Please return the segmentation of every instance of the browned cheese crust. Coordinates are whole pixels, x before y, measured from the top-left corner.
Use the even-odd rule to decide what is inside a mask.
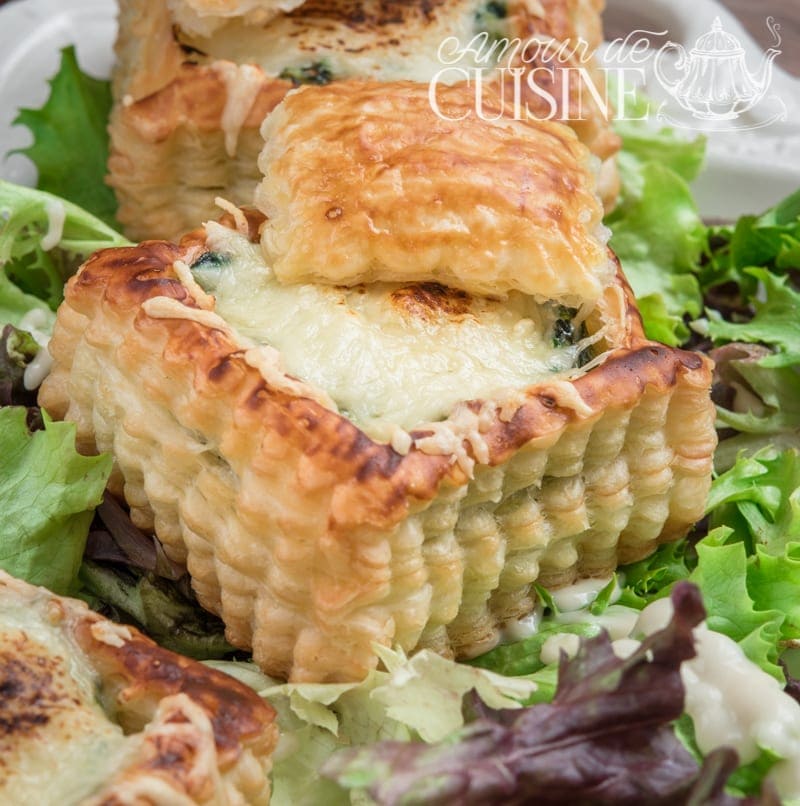
[[[162,0],[122,0],[113,87],[115,103],[112,115],[109,181],[119,198],[119,219],[130,238],[177,238],[198,222],[215,216],[214,198],[220,195],[237,204],[250,204],[259,175],[255,164],[262,144],[257,128],[294,84],[279,76],[323,64],[334,81],[347,78],[408,79],[427,83],[443,69],[437,53],[444,39],[455,35],[466,47],[474,33],[477,17],[486,0],[427,0],[423,2],[387,2],[383,0],[308,2],[289,14],[281,14],[260,26],[231,18],[207,37],[187,34]],[[530,50],[543,55],[526,64],[511,59],[513,65],[535,71],[535,82],[545,87],[557,101],[556,119],[567,117],[580,138],[603,163],[599,191],[607,208],[612,207],[619,186],[614,157],[620,144],[603,109],[579,81],[570,81],[566,107],[561,87],[562,67],[583,68],[602,94],[606,85],[593,53],[602,40],[600,0],[511,0],[501,21],[510,38],[567,41],[569,56],[564,63],[545,58],[546,49]],[[546,102],[529,89],[523,77],[521,99],[535,116],[547,116]],[[507,87],[505,111],[513,109],[513,89]],[[501,91],[499,80],[487,82],[487,92]],[[576,44],[580,37],[586,42],[588,62]]]
[[[101,729],[126,746],[116,760],[91,758],[74,760],[87,768],[107,762],[109,772],[90,796],[79,801],[85,806],[205,804],[269,803],[270,756],[277,742],[274,710],[252,690],[227,675],[161,648],[134,628],[110,622],[80,602],[22,582],[0,571],[0,691],[3,695],[0,719],[0,799],[4,802],[23,785],[30,787],[28,803],[48,787],[47,753],[64,752],[66,745],[86,742],[87,751]],[[99,724],[90,720],[92,709],[105,714]]]
[[[200,602],[223,617],[231,643],[249,649],[266,672],[298,680],[356,680],[377,664],[372,642],[412,649],[425,646],[464,658],[495,645],[504,621],[529,613],[534,603],[533,581],[555,587],[582,577],[607,575],[619,564],[644,558],[663,542],[680,537],[703,514],[716,442],[709,362],[704,357],[646,341],[630,290],[619,272],[588,323],[591,332],[606,326],[606,362],[572,380],[541,383],[524,390],[513,405],[478,400],[462,405],[450,419],[430,430],[411,431],[413,446],[405,455],[372,440],[349,420],[252,367],[236,335],[176,277],[175,260],[190,264],[205,251],[202,229],[175,245],[159,241],[97,253],[68,284],[51,345],[56,367],[41,389],[40,403],[55,416],[76,421],[83,451],[112,450],[116,460],[115,491],[125,496],[139,525],[156,530],[172,558],[186,561]],[[256,240],[261,219],[250,215],[250,237]]]

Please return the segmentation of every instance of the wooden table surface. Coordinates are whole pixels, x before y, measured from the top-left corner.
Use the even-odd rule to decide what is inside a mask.
[[[721,0],[725,5],[737,16],[760,44],[765,48],[771,44],[771,36],[768,32],[765,22],[767,16],[772,15],[781,26],[781,34],[783,38],[782,48],[783,52],[777,59],[777,64],[788,72],[800,77],[800,0],[768,0],[768,2],[753,2],[753,0]]]

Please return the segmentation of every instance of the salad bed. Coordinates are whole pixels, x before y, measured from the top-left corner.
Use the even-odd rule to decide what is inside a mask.
[[[196,606],[185,570],[167,559],[156,539],[137,530],[119,504],[102,494],[112,465],[109,456],[81,457],[75,449],[73,425],[51,421],[35,404],[35,382],[46,369],[41,352],[66,280],[93,250],[128,243],[114,228],[114,196],[102,181],[107,157],[106,123],[111,101],[106,83],[81,74],[72,49],[66,49],[47,104],[40,110],[23,110],[18,118],[35,136],[27,152],[39,170],[38,190],[0,183],[0,517],[0,568],[59,593],[79,596],[109,616],[136,624],[165,646],[215,664],[264,692],[278,709],[283,737],[274,768],[274,803],[368,802],[366,792],[380,803],[508,802],[675,803],[775,802],[800,796],[800,686],[790,670],[800,635],[800,191],[760,215],[745,216],[733,225],[707,227],[698,215],[688,184],[703,167],[704,141],[630,122],[619,123],[623,188],[619,204],[607,220],[614,248],[637,295],[649,338],[708,352],[717,362],[714,391],[721,440],[706,518],[688,536],[595,586],[584,586],[577,600],[540,589],[541,609],[500,647],[468,664],[455,664],[424,651],[411,658],[383,649],[384,668],[359,685],[283,685],[268,679],[226,643],[221,622]],[[713,682],[723,667],[740,669],[744,696],[732,703],[732,689]],[[733,714],[722,745],[710,725],[723,709]],[[663,609],[661,629],[647,630],[647,622]],[[52,226],[63,210],[63,227]]]

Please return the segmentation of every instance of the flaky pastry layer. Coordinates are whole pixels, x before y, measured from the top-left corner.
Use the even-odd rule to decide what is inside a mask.
[[[118,756],[117,763],[108,758],[79,758],[75,760],[88,778],[95,767],[108,767],[109,777],[97,784],[92,794],[80,800],[81,806],[208,804],[268,804],[270,757],[278,739],[273,709],[252,690],[227,675],[159,647],[134,628],[110,622],[80,602],[22,582],[0,570],[0,686],[4,719],[0,733],[0,799],[5,803],[38,803],[52,788],[47,757],[70,752],[69,746],[87,742]],[[61,802],[73,802],[67,789],[56,793]],[[98,734],[104,731],[109,735],[105,746]],[[68,771],[80,781],[81,770]],[[92,717],[102,710],[110,716]]]
[[[209,36],[232,18],[240,19],[245,25],[263,25],[281,12],[289,12],[301,5],[304,0],[167,0],[167,4],[176,23],[191,35],[202,36]]]
[[[593,156],[568,127],[552,122],[497,118],[499,106],[484,109],[489,119],[476,115],[474,87],[437,87],[433,109],[428,85],[415,82],[342,81],[325,87],[305,87],[291,93],[266,119],[261,131],[266,144],[258,165],[265,177],[256,190],[255,203],[266,216],[261,239],[267,263],[282,283],[319,282],[348,286],[367,282],[436,282],[481,296],[502,295],[514,290],[545,300],[556,300],[575,306],[596,302],[615,272],[606,250],[607,230],[602,226],[603,209],[597,194]]]
[[[509,399],[464,401],[446,421],[411,430],[405,447],[374,442],[341,414],[312,399],[295,380],[260,368],[249,347],[213,311],[213,303],[178,278],[176,260],[190,265],[206,251],[204,229],[175,245],[159,241],[96,254],[68,284],[51,345],[55,366],[40,392],[40,403],[56,416],[75,421],[82,451],[112,451],[116,463],[115,490],[126,497],[137,524],[155,530],[172,558],[187,562],[200,603],[223,617],[231,643],[253,650],[255,660],[269,673],[299,681],[358,680],[377,664],[372,642],[469,657],[495,645],[502,623],[530,612],[534,604],[533,583],[564,586],[579,577],[608,575],[618,564],[644,558],[662,542],[680,537],[703,514],[716,441],[708,360],[645,340],[630,291],[619,273],[587,325],[591,331],[606,327],[607,360],[572,380],[537,384]],[[250,235],[255,240],[260,219],[250,218]]]
[[[214,213],[214,197],[221,195],[237,204],[251,204],[253,191],[260,176],[255,165],[262,143],[258,132],[259,124],[289,89],[301,82],[322,83],[350,78],[389,80],[410,79],[427,83],[444,68],[438,52],[445,38],[456,37],[466,52],[460,63],[468,70],[479,64],[469,46],[478,24],[525,41],[533,37],[566,43],[557,63],[545,55],[554,48],[529,49],[538,59],[515,65],[525,72],[516,91],[512,85],[502,89],[510,109],[517,94],[538,118],[550,114],[545,101],[528,86],[527,73],[552,94],[556,102],[555,119],[565,118],[603,164],[600,193],[607,208],[613,205],[618,183],[614,157],[620,144],[608,121],[614,110],[603,108],[581,82],[573,79],[564,90],[562,66],[583,70],[602,97],[606,84],[593,53],[601,41],[600,0],[512,0],[506,4],[479,0],[434,0],[430,2],[386,2],[382,0],[307,2],[290,14],[281,14],[263,26],[232,19],[208,37],[191,36],[181,29],[166,4],[157,0],[122,0],[113,87],[115,103],[112,115],[109,178],[120,202],[119,218],[130,238],[177,237]],[[487,92],[501,92],[500,79],[487,83]],[[442,75],[443,84],[461,81],[459,74]],[[486,16],[489,8],[505,9],[501,17]]]

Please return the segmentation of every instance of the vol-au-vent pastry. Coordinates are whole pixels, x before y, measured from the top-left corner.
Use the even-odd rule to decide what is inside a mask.
[[[596,303],[616,271],[606,247],[608,231],[602,224],[603,208],[596,191],[595,159],[569,128],[554,122],[505,119],[497,106],[485,104],[483,117],[476,114],[474,92],[461,86],[437,87],[434,111],[428,85],[416,82],[345,81],[324,87],[305,87],[289,94],[261,129],[266,144],[258,163],[265,177],[256,190],[255,202],[267,218],[261,232],[266,261],[281,282],[324,282],[341,285],[376,282],[436,282],[481,296],[504,295],[514,290],[574,307]]]
[[[239,19],[246,25],[262,25],[281,12],[289,12],[301,5],[304,0],[167,0],[167,4],[177,25],[189,34],[196,36],[208,36],[232,18]]]
[[[119,806],[126,804],[173,806],[180,804],[269,804],[271,755],[277,741],[274,710],[253,691],[231,677],[159,647],[132,627],[116,624],[89,610],[85,603],[62,597],[0,573],[0,803],[45,806]]]
[[[573,281],[573,307],[547,294],[547,281],[562,290],[562,279],[541,269],[536,295],[510,289],[505,298],[487,297],[437,283],[387,280],[345,286],[324,282],[282,282],[263,254],[259,236],[269,225],[261,214],[234,209],[219,223],[208,223],[176,244],[160,241],[98,252],[68,284],[50,345],[55,367],[41,388],[39,401],[52,415],[76,422],[81,451],[110,451],[116,460],[111,489],[127,500],[136,524],[155,531],[171,558],[186,563],[200,604],[223,617],[229,642],[251,651],[266,672],[296,681],[360,680],[376,664],[375,643],[411,651],[424,647],[464,659],[495,646],[504,624],[533,610],[536,584],[553,587],[612,572],[616,565],[645,557],[663,542],[680,537],[704,512],[716,441],[708,359],[646,340],[630,289],[615,261],[614,275],[590,274]],[[556,158],[545,148],[524,154],[530,171],[503,175],[507,194],[526,199],[526,183],[557,165],[579,194],[588,193],[588,211],[557,194],[564,226],[591,240],[592,174],[565,129],[565,148]],[[381,199],[403,211],[422,201],[426,256],[439,237],[446,255],[449,229],[470,215],[445,184],[437,215],[408,171],[411,161],[398,158],[393,197],[380,186]],[[521,130],[498,122],[489,135],[474,116],[449,133],[441,155],[457,154],[450,167],[471,194],[470,174],[483,175],[485,155],[474,151],[480,135],[489,154],[520,146]],[[327,172],[335,189],[361,159],[337,153],[326,165],[302,150],[305,89],[279,109],[287,128],[280,180],[295,175],[290,152]],[[295,181],[286,181],[276,219],[280,232],[294,238],[287,210],[309,226],[309,239],[324,253],[320,200]],[[497,231],[538,225],[487,192],[487,210]],[[462,245],[469,267],[484,257],[491,277],[496,243]],[[340,120],[344,121],[366,87],[342,84]],[[349,120],[370,143],[378,129],[397,133],[366,116]],[[354,251],[373,249],[359,224],[346,244]],[[597,299],[579,297],[592,277],[603,286]],[[345,217],[360,203],[352,189],[341,204]],[[402,237],[390,241],[396,256],[402,254]],[[381,89],[396,99],[391,83]]]
[[[295,10],[255,25],[246,15],[205,17],[214,20],[214,31],[203,36],[180,22],[181,10],[211,8],[209,0],[121,0],[112,89],[115,102],[110,125],[111,147],[108,176],[119,201],[118,217],[130,238],[164,237],[175,238],[215,214],[214,199],[220,195],[238,204],[249,204],[260,175],[255,162],[263,144],[258,130],[263,120],[292,88],[304,84],[322,85],[346,79],[411,80],[427,83],[438,76],[444,85],[463,81],[465,73],[452,70],[483,70],[487,93],[505,93],[505,114],[525,113],[514,108],[515,88],[505,86],[494,59],[523,67],[553,96],[556,119],[566,119],[603,164],[599,191],[606,205],[613,203],[618,183],[614,158],[620,144],[608,120],[613,111],[599,106],[594,95],[574,79],[565,89],[559,77],[564,67],[581,68],[603,96],[606,83],[594,55],[602,39],[599,0],[424,0],[324,0],[308,0]],[[520,49],[492,49],[492,44],[505,37],[509,40],[559,42],[565,47],[530,47],[523,63]],[[527,86],[527,79],[521,82],[521,98],[536,116],[548,115],[546,102]],[[444,42],[459,42],[455,57],[451,46],[439,54]],[[488,45],[482,47],[474,38],[484,32]]]

